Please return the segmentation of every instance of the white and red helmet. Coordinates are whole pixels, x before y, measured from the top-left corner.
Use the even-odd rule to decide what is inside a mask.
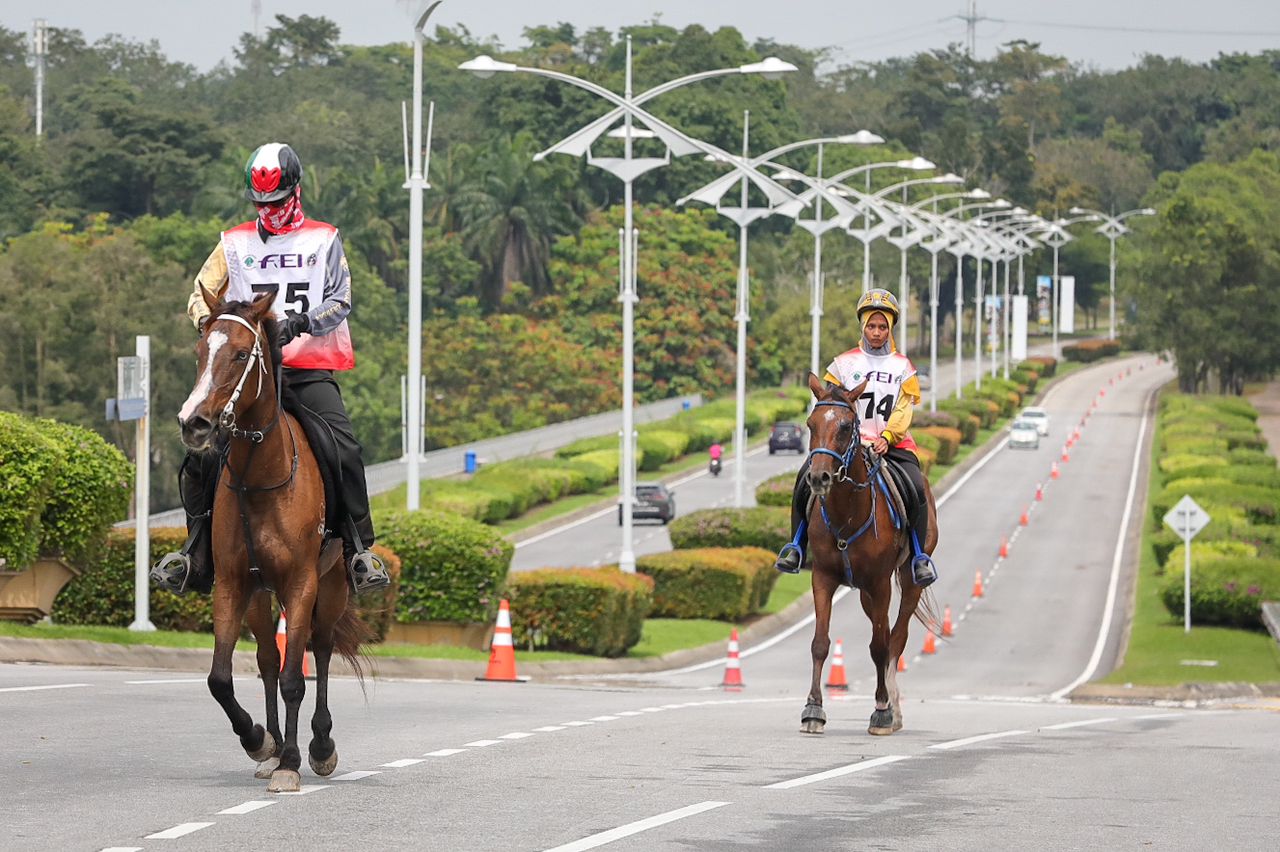
[[[268,143],[256,149],[249,158],[245,167],[245,198],[254,202],[274,202],[288,197],[300,183],[302,175],[302,167],[298,156],[289,145],[281,143]]]

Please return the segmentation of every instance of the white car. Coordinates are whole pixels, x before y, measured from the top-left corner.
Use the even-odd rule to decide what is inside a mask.
[[[1048,436],[1050,419],[1046,410],[1041,407],[1027,407],[1022,410],[1017,419],[1031,421],[1037,428],[1039,435],[1044,436]]]
[[[1013,448],[1019,448],[1038,449],[1040,442],[1040,434],[1037,423],[1031,420],[1019,418],[1013,421],[1009,428],[1008,447]]]

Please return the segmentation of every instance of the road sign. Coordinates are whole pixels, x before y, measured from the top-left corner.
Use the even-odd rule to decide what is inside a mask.
[[[1194,500],[1190,495],[1185,495],[1163,518],[1164,522],[1180,536],[1188,540],[1195,537],[1210,522],[1211,518]]]
[[[1165,523],[1183,538],[1184,544],[1184,632],[1190,633],[1191,571],[1191,557],[1190,542],[1211,520],[1210,516],[1187,494],[1163,518]]]

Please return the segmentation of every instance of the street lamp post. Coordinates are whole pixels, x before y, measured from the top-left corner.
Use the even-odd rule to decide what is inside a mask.
[[[1061,247],[1076,238],[1065,230],[1071,225],[1084,221],[1097,221],[1098,217],[1092,214],[1088,214],[1069,219],[1058,219],[1050,223],[1040,240],[1053,247],[1053,266],[1051,296],[1052,347],[1054,359],[1061,358],[1059,347],[1058,336],[1059,319],[1061,310],[1059,264],[1059,251]]]
[[[919,171],[932,170],[937,166],[929,160],[917,156],[910,159],[866,164],[847,170],[832,178],[832,183],[841,183],[848,177],[861,172],[865,174],[865,188],[861,194],[864,199],[883,197],[878,193],[873,196],[870,188],[871,170],[889,167]],[[847,232],[859,240],[863,245],[863,258],[862,291],[865,295],[871,287],[870,258],[870,245],[879,234],[880,228],[870,228],[869,217],[874,208],[865,199],[862,203],[863,228],[859,230],[846,228]]]
[[[777,201],[795,198],[783,189],[714,146],[687,136],[639,106],[655,96],[693,82],[733,74],[761,74],[770,78],[797,69],[794,65],[773,57],[738,67],[701,72],[672,80],[635,96],[632,91],[632,60],[631,39],[627,38],[624,95],[620,95],[599,85],[562,72],[498,61],[484,54],[458,66],[485,78],[499,72],[521,72],[553,79],[581,88],[615,105],[613,109],[534,157],[539,161],[552,152],[578,156],[586,155],[588,163],[603,169],[618,177],[624,183],[624,229],[621,236],[619,298],[623,307],[622,422],[621,457],[619,471],[622,538],[618,565],[623,572],[635,572],[632,507],[634,502],[635,461],[634,426],[634,316],[636,273],[632,183],[638,176],[668,163],[670,154],[678,156],[701,152],[728,163]],[[638,158],[633,156],[633,124],[637,119],[668,147],[668,156],[660,158]],[[624,154],[623,158],[593,157],[589,147],[619,119],[623,119]]]
[[[1129,228],[1123,225],[1123,220],[1134,215],[1156,215],[1154,208],[1142,208],[1130,210],[1116,215],[1109,215],[1096,210],[1074,207],[1068,211],[1072,214],[1092,214],[1104,223],[1095,230],[1108,238],[1110,242],[1109,285],[1109,339],[1116,339],[1116,298],[1115,294],[1116,278],[1116,239],[1129,232]]]

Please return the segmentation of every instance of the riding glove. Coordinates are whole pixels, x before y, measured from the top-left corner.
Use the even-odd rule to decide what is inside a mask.
[[[305,313],[287,312],[285,318],[279,325],[279,341],[281,346],[285,346],[301,333],[309,332],[311,325],[309,315]]]

